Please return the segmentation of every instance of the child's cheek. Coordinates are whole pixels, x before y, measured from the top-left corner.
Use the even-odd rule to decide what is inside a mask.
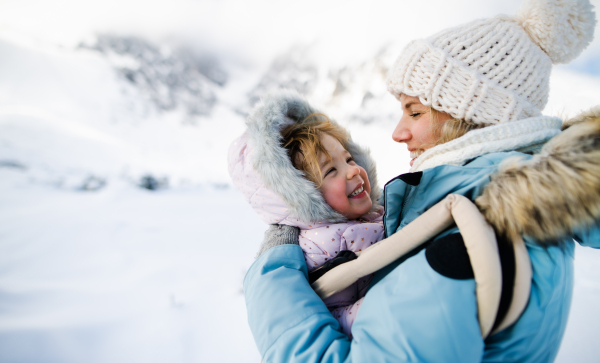
[[[340,178],[340,180],[336,180],[335,188],[334,193],[336,197],[340,202],[345,200],[347,199],[346,188],[346,182]]]
[[[348,199],[346,193],[346,185],[345,180],[339,179],[341,180],[330,181],[322,190],[323,195],[326,202],[335,210],[339,212],[343,213],[347,203],[348,203]]]

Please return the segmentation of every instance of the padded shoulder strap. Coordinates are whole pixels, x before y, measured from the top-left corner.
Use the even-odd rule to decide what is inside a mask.
[[[357,259],[338,266],[325,274],[311,285],[323,300],[349,286],[360,278],[377,271],[437,235],[455,222],[463,237],[475,277],[479,321],[481,332],[484,338],[488,336],[493,326],[497,314],[500,301],[502,281],[502,274],[496,239],[493,229],[485,220],[475,205],[468,199],[462,195],[451,194],[393,235],[373,245],[362,252]],[[503,321],[499,328],[505,325]],[[520,310],[515,319],[521,314]]]
[[[526,247],[522,238],[518,237],[511,242],[513,242],[515,263],[515,274],[512,298],[508,311],[503,319],[492,332],[491,335],[503,330],[515,323],[525,309],[529,300],[531,288],[531,284],[533,272],[530,259]]]

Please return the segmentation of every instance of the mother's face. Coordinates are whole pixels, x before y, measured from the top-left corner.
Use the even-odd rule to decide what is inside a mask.
[[[449,114],[441,112],[437,113],[436,120],[432,120],[430,107],[423,105],[418,98],[402,94],[400,100],[403,112],[402,116],[392,135],[393,140],[400,143],[406,143],[411,156],[410,166],[412,166],[416,158],[426,150],[434,146],[439,137],[437,132],[442,124],[452,118]]]

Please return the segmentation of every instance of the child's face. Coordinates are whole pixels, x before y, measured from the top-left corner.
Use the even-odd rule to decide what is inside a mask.
[[[363,168],[356,164],[348,151],[333,137],[324,133],[321,137],[321,141],[331,158],[331,162],[325,155],[319,155],[319,161],[322,173],[323,179],[320,189],[326,202],[335,210],[350,219],[355,219],[368,212],[372,206],[372,202],[370,196],[371,189],[368,177],[366,172]]]

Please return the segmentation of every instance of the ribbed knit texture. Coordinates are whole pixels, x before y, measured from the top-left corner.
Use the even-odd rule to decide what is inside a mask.
[[[294,244],[298,245],[298,239],[299,229],[296,227],[284,225],[270,225],[268,229],[265,232],[263,241],[255,258],[259,257],[265,252],[271,248],[276,246],[288,244]]]

